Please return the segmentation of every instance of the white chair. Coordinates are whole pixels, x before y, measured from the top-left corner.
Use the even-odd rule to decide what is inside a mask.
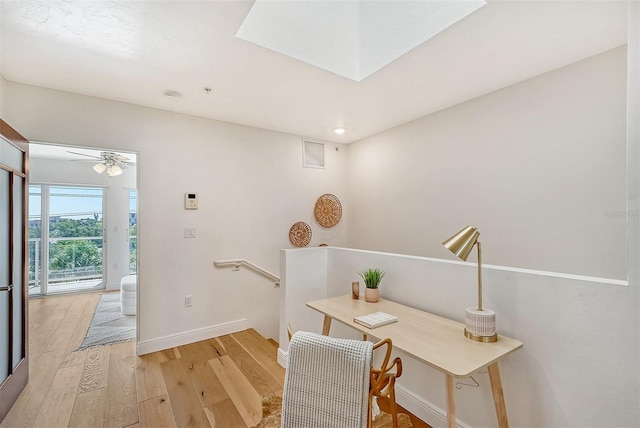
[[[364,341],[341,339],[301,331],[294,334],[289,344],[288,359],[283,395],[282,418],[282,428],[317,427],[328,428],[367,428],[369,382],[373,343]]]
[[[137,275],[129,275],[121,278],[121,294],[120,294],[121,312],[125,315],[136,315],[136,301],[137,279]]]

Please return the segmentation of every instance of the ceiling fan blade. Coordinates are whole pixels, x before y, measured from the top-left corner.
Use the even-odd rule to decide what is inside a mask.
[[[130,159],[124,156],[119,154],[115,154],[115,158],[116,160],[121,162],[125,162],[129,160]]]
[[[70,159],[71,162],[83,162],[98,163],[103,162],[103,160],[98,158],[98,159],[95,160],[91,159]]]
[[[129,165],[133,165],[131,163],[127,162],[117,161],[117,165],[123,169],[129,168],[128,167]]]
[[[103,159],[102,157],[94,156],[86,154],[71,151],[67,151],[67,153],[69,153],[77,155],[84,156],[100,160],[104,160]]]

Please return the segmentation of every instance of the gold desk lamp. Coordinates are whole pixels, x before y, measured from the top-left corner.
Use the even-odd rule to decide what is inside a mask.
[[[478,251],[478,304],[477,308],[467,308],[465,317],[466,325],[464,332],[465,336],[470,339],[475,341],[488,343],[497,341],[496,325],[495,318],[495,311],[482,308],[482,283],[481,260],[481,244],[478,240],[480,234],[475,227],[468,226],[442,243],[442,244],[460,259],[466,261],[469,254],[475,245]]]

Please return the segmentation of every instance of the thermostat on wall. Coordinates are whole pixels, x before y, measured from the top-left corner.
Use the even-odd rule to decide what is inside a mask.
[[[194,210],[198,209],[197,193],[185,193],[185,209],[188,210]]]

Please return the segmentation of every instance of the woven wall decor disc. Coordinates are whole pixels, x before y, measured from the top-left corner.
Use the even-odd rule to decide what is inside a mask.
[[[314,213],[317,223],[326,228],[330,228],[335,226],[340,222],[342,213],[342,207],[338,198],[332,194],[325,194],[320,196],[316,202],[314,210]]]
[[[312,234],[311,227],[305,222],[295,222],[290,229],[289,233],[289,237],[291,244],[295,247],[306,247],[310,242]]]

